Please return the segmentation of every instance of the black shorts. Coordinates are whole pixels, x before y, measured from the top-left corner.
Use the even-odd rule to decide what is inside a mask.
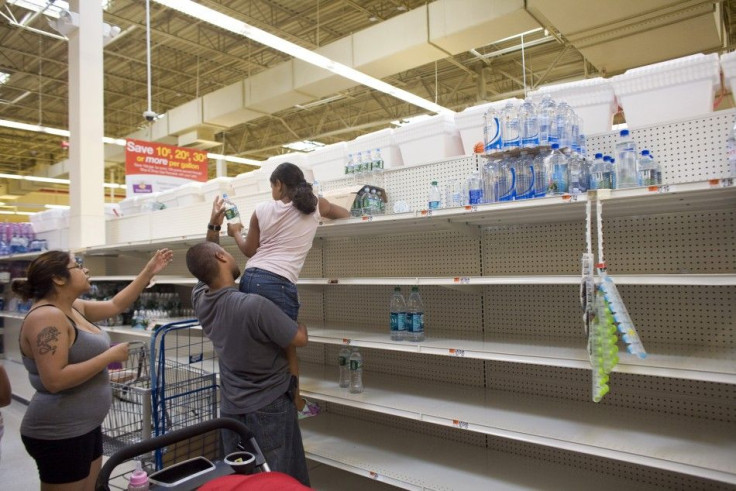
[[[49,484],[61,484],[79,481],[89,476],[91,463],[102,455],[102,432],[100,426],[88,433],[77,437],[58,440],[37,439],[20,435],[28,453],[36,462],[41,482]]]

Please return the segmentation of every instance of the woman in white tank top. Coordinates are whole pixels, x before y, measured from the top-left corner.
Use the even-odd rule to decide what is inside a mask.
[[[242,236],[242,224],[228,224],[228,235],[234,238],[240,250],[248,259],[244,273],[240,281],[240,290],[246,293],[256,293],[271,300],[293,319],[297,320],[299,304],[296,282],[312,243],[321,217],[333,219],[350,217],[349,211],[313,194],[312,185],[307,182],[301,169],[292,163],[281,163],[270,176],[273,201],[259,203],[251,217],[246,238]],[[298,394],[295,402],[301,418],[314,415],[320,410],[316,404],[308,403]],[[291,374],[298,376],[298,366],[295,347],[287,351]]]

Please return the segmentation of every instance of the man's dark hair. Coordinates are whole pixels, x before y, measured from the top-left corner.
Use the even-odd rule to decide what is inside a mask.
[[[221,245],[207,241],[193,246],[187,251],[186,258],[187,267],[191,274],[204,283],[209,285],[216,277],[218,269],[217,262],[215,254],[221,250]]]

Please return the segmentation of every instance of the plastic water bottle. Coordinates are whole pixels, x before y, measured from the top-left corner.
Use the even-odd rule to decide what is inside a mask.
[[[545,160],[545,170],[548,180],[547,195],[556,195],[568,193],[569,183],[568,161],[567,156],[560,152],[558,142],[551,145],[552,150]]]
[[[638,170],[639,180],[638,184],[641,186],[646,186],[659,185],[662,183],[661,178],[661,170],[659,165],[655,160],[648,149],[641,150],[641,156],[639,160]]]
[[[526,99],[519,109],[520,141],[522,148],[534,148],[539,146],[539,124],[537,112],[537,109],[529,99]]]
[[[557,133],[555,123],[555,117],[556,105],[552,98],[549,94],[544,94],[538,109],[539,140],[541,145],[546,146],[551,144],[557,142]]]
[[[497,172],[497,197],[498,201],[510,201],[514,199],[516,186],[515,173],[515,169],[513,165],[513,160],[509,157],[507,157],[498,161]]]
[[[728,171],[730,176],[736,177],[736,123],[730,131],[726,144],[727,158],[729,169]]]
[[[344,388],[349,387],[350,383],[350,376],[349,361],[351,353],[350,350],[347,346],[343,346],[339,352],[338,358],[339,376],[339,387]]]
[[[540,153],[534,157],[532,165],[534,174],[534,197],[536,198],[545,197],[547,192],[548,180],[544,163],[545,158],[550,154],[547,153]]]
[[[515,195],[515,200],[530,199],[535,197],[535,178],[533,166],[533,158],[529,153],[522,150],[521,154],[515,161],[516,188]]]
[[[364,389],[362,377],[363,362],[361,354],[356,347],[353,347],[349,359],[349,370],[350,376],[349,393],[362,393]]]
[[[479,172],[475,171],[470,174],[468,178],[468,203],[471,205],[478,205],[483,203],[483,184]]]
[[[483,199],[484,203],[492,203],[498,201],[498,165],[501,159],[493,158],[487,161],[482,168],[483,194]]]
[[[496,110],[491,107],[486,112],[484,115],[484,147],[486,153],[491,153],[499,151],[502,147],[501,128],[500,120]]]
[[[240,216],[239,211],[236,204],[230,200],[227,194],[223,194],[224,208],[224,214],[228,222],[234,224],[238,223],[242,223]]]
[[[406,322],[406,303],[402,294],[400,286],[396,286],[390,302],[390,336],[392,341],[400,341],[404,339],[406,331],[405,320]]]
[[[381,148],[376,148],[373,153],[372,168],[373,178],[375,185],[379,187],[383,187],[383,181],[384,161],[381,152]]]
[[[407,301],[407,308],[406,323],[407,327],[406,332],[406,339],[410,341],[419,342],[425,340],[424,308],[422,300],[417,286],[413,286]]]
[[[510,100],[501,111],[501,118],[502,130],[501,134],[502,142],[502,147],[505,149],[519,148],[520,144],[520,131],[518,110]]]
[[[347,161],[345,167],[345,177],[349,179],[350,181],[354,182],[354,177],[355,168],[354,157],[352,153],[349,153]]]
[[[556,128],[556,142],[560,144],[560,148],[571,147],[574,141],[573,136],[573,127],[576,125],[575,120],[576,116],[573,109],[564,101],[560,101],[557,106],[555,113],[555,122],[553,126]]]
[[[316,179],[312,184],[313,192],[318,198],[323,196],[320,182]]]
[[[441,207],[442,199],[440,190],[439,190],[437,181],[432,181],[430,187],[428,197],[428,209],[431,210],[439,209]]]
[[[604,178],[603,173],[603,154],[599,152],[594,155],[594,159],[592,163],[590,168],[589,189],[593,190],[602,189],[606,189],[600,186],[606,184],[602,182]]]
[[[577,145],[573,145],[573,150],[568,157],[569,177],[569,192],[574,195],[578,195],[587,191],[589,179],[585,161],[579,153]]]
[[[129,491],[149,491],[149,480],[146,471],[142,469],[141,461],[136,461],[136,467],[131,475],[127,489]]]
[[[638,156],[636,144],[630,134],[629,130],[625,129],[620,131],[620,135],[619,140],[616,145],[616,187],[620,189],[634,187],[638,186],[637,160]]]
[[[357,152],[354,163],[354,172],[355,178],[358,183],[364,183],[365,177],[365,170],[362,152]]]

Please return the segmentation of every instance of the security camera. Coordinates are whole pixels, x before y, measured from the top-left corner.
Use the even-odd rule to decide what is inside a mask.
[[[143,112],[143,116],[147,121],[151,122],[155,121],[158,117],[158,115],[155,111],[147,110]]]

